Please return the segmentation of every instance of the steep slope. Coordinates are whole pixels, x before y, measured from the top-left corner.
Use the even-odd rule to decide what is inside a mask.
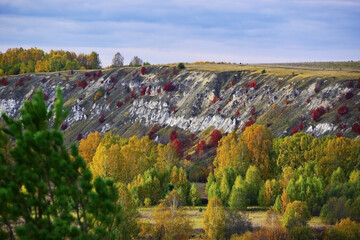
[[[221,129],[225,132],[242,129],[244,125],[255,122],[269,126],[276,136],[289,135],[296,131],[305,131],[316,136],[340,134],[355,138],[359,134],[353,131],[359,122],[360,98],[360,83],[355,78],[345,78],[341,79],[311,75],[303,76],[296,74],[264,74],[248,69],[233,71],[180,70],[166,66],[152,66],[144,68],[124,68],[84,72],[84,71],[22,75],[7,77],[7,83],[0,87],[0,110],[14,117],[18,116],[23,100],[30,99],[35,89],[42,88],[50,108],[54,102],[56,85],[63,87],[65,106],[70,108],[70,114],[63,128],[68,141],[75,141],[79,134],[84,136],[93,131],[105,132],[111,130],[126,137],[134,135],[144,136],[154,124],[165,127],[175,127],[193,133],[197,133],[210,127]],[[347,112],[339,114],[338,109],[342,106],[347,106]]]

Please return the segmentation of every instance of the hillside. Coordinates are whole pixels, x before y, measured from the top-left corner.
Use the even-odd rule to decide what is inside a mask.
[[[242,129],[244,125],[254,122],[268,126],[276,136],[285,136],[297,131],[303,131],[317,136],[341,134],[353,138],[357,137],[356,127],[359,122],[360,100],[360,70],[356,68],[328,68],[316,66],[312,68],[305,65],[256,65],[203,64],[199,65],[187,65],[183,71],[172,66],[152,66],[140,68],[124,68],[90,71],[68,71],[53,73],[45,73],[10,76],[2,79],[0,90],[0,111],[8,114],[13,117],[17,117],[23,100],[31,98],[35,89],[42,88],[50,108],[54,102],[56,86],[63,86],[65,106],[70,109],[70,114],[62,128],[65,133],[67,141],[75,141],[77,137],[85,136],[91,131],[105,132],[111,130],[125,137],[135,135],[142,136],[148,133],[154,125],[161,126],[153,137],[159,135],[158,140],[165,143],[168,139],[169,128],[176,128],[196,134],[210,127],[229,132]],[[338,109],[342,106],[343,113]]]

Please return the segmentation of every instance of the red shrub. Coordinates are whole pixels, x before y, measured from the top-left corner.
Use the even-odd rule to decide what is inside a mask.
[[[304,125],[303,122],[299,122],[301,123],[298,125],[299,130],[303,130],[304,129]]]
[[[70,73],[71,75],[74,74],[74,70],[71,70]]]
[[[165,85],[164,83],[163,89],[164,91],[169,92],[176,90],[175,89],[175,87],[171,81],[167,82]]]
[[[220,106],[218,109],[217,107],[217,112],[221,112],[222,108]]]
[[[86,80],[82,80],[81,82],[81,80],[77,80],[77,86],[83,88],[83,89],[88,85]]]
[[[298,126],[297,126],[293,127],[293,128],[291,132],[293,134],[297,133],[298,131],[299,133],[299,129]]]
[[[161,88],[160,88],[158,89],[157,90],[158,95],[160,92],[161,94]]]
[[[171,109],[172,114],[173,113],[176,113],[178,109],[178,107],[177,106],[173,106]]]
[[[110,83],[115,84],[116,83],[116,79],[115,76],[111,76],[110,79]]]
[[[344,135],[342,133],[338,132],[335,134],[337,137],[342,137]]]
[[[176,75],[178,74],[178,71],[176,66],[174,66],[173,69],[173,74]]]
[[[49,98],[47,94],[45,93],[43,93],[44,100],[47,101]]]
[[[152,139],[152,138],[155,134],[155,132],[151,130],[152,131],[147,132],[149,133],[147,134],[150,139]]]
[[[286,106],[287,104],[288,106],[289,101],[287,98],[285,101]]]
[[[325,111],[324,107],[321,106],[318,108],[310,110],[310,114],[312,118],[315,122],[318,122],[319,121],[321,116],[325,114],[326,111]]]
[[[6,78],[2,78],[0,81],[0,83],[3,87],[4,86],[8,85],[8,80]]]
[[[347,100],[352,98],[354,95],[351,91],[349,93],[348,91],[345,95],[345,97]]]
[[[236,117],[239,117],[240,116],[240,112],[241,111],[237,110],[236,115]]]
[[[249,121],[246,121],[242,127],[242,131],[243,131],[247,128],[245,127],[248,127],[254,124],[255,122],[251,116],[248,120]]]
[[[66,128],[68,127],[67,123],[63,123],[60,128],[62,130],[68,129]]]
[[[167,70],[162,74],[165,75],[169,74],[169,70]]]
[[[301,116],[300,119],[301,121],[305,121],[306,117],[307,116]]]
[[[312,99],[310,98],[308,98],[306,102],[307,102],[308,105],[310,103]]]
[[[142,67],[140,71],[143,76],[146,72],[146,68],[144,67]]]
[[[339,128],[343,130],[346,129],[347,126],[346,123],[341,123],[340,125],[339,123]]]
[[[136,94],[134,90],[131,90],[130,95],[130,97],[136,99]]]
[[[347,84],[348,89],[349,88],[353,88],[354,87],[354,83],[351,81],[350,80]]]
[[[216,147],[218,146],[218,142],[222,137],[222,135],[220,131],[216,129],[212,132],[209,142],[209,145],[212,147]]]
[[[89,77],[90,75],[90,73],[88,72],[86,72],[84,73],[85,77]]]
[[[252,88],[257,89],[258,88],[255,80],[251,81],[249,84],[249,88]]]
[[[356,133],[360,134],[360,124],[358,123],[354,123],[352,126],[352,131],[354,131]]]
[[[176,131],[177,130],[173,130],[170,135],[170,141],[175,141],[173,140],[177,139],[178,135]]]
[[[318,93],[320,90],[320,88],[318,84],[316,84],[314,90],[315,93]]]
[[[203,140],[201,140],[197,145],[197,146],[195,150],[196,153],[198,157],[201,157],[202,154],[205,150],[206,146],[206,142]]]
[[[131,98],[132,97],[128,96],[124,99],[124,103],[127,103]]]
[[[147,87],[145,86],[144,85],[140,91],[140,96],[144,96],[146,92]]]
[[[77,136],[77,140],[80,141],[83,137],[83,136],[80,132]]]
[[[250,114],[253,115],[256,113],[256,108],[254,107],[250,110]]]
[[[216,103],[217,99],[216,95],[215,97],[214,95],[212,102],[214,105]]]
[[[176,151],[179,156],[182,155],[183,152],[182,145],[181,141],[178,139],[174,139],[176,140],[172,141],[172,144]]]
[[[217,99],[220,101],[222,101],[222,98],[220,97]]]
[[[108,101],[110,104],[112,102],[112,98],[109,98]]]
[[[230,84],[230,87],[233,87],[235,85],[235,81],[233,79]]]
[[[151,93],[151,87],[150,85],[147,89],[147,94],[150,95]]]
[[[337,114],[335,119],[338,124],[340,121],[340,116],[338,115]]]
[[[348,113],[349,110],[347,106],[345,105],[341,106],[338,110],[338,114],[340,115],[343,115],[347,113]]]
[[[186,160],[190,161],[192,157],[193,156],[188,154],[186,157]]]
[[[105,116],[106,115],[102,114],[99,119],[100,120],[98,120],[100,124],[104,122],[105,120]]]

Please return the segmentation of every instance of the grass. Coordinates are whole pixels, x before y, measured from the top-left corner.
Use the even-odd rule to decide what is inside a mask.
[[[258,64],[248,65],[226,64],[213,64],[209,63],[203,64],[186,64],[186,69],[189,70],[210,71],[214,72],[237,71],[249,71],[256,74],[260,74],[264,68],[267,72],[263,75],[287,76],[290,75],[294,75],[294,79],[299,78],[301,79],[313,77],[334,78],[338,80],[351,79],[358,79],[360,75],[360,63],[356,62],[353,64],[347,64],[347,62],[339,62],[333,65],[330,63],[309,63],[277,64]]]
[[[184,207],[185,212],[187,213],[191,220],[191,224],[194,230],[197,231],[202,230],[202,225],[203,215],[206,209],[206,206],[198,206],[196,207]],[[263,208],[256,207],[254,208],[249,208],[246,213],[249,219],[255,227],[262,227],[266,225],[267,214],[267,210],[258,210]],[[149,221],[153,223],[152,221],[155,210],[156,207],[152,206],[153,207],[145,207],[139,208],[140,215],[140,219]],[[315,216],[310,219],[309,224],[311,227],[315,227],[326,226],[321,221],[320,217]],[[279,216],[280,223],[284,217]],[[202,208],[202,212],[200,212],[200,208]]]

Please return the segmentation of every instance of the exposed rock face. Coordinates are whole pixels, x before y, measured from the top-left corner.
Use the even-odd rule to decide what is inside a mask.
[[[94,77],[95,71],[90,72],[90,77],[85,77],[83,72],[79,71],[72,74],[68,72],[60,74],[33,74],[27,78],[23,86],[15,86],[17,81],[23,76],[8,77],[9,85],[0,87],[0,111],[6,113],[12,117],[17,117],[23,101],[31,98],[35,89],[41,88],[47,96],[49,108],[53,106],[56,85],[63,87],[65,107],[70,108],[70,114],[66,121],[69,126],[64,132],[69,140],[74,140],[80,131],[84,136],[90,131],[99,131],[104,132],[112,130],[121,134],[127,132],[139,135],[144,134],[155,124],[165,127],[176,127],[194,133],[213,127],[228,132],[240,129],[251,120],[269,126],[276,136],[287,135],[291,134],[292,128],[302,122],[304,126],[303,131],[319,136],[326,134],[334,134],[339,131],[350,136],[356,136],[351,131],[351,125],[357,121],[359,100],[359,88],[348,88],[348,81],[339,82],[333,79],[311,78],[303,79],[292,76],[278,76],[255,74],[249,71],[227,72],[218,73],[202,71],[191,71],[183,70],[179,73],[168,67],[148,67],[145,75],[141,75],[140,69],[132,68],[113,69],[104,71],[101,76]],[[322,105],[327,111],[317,123],[311,119],[310,110],[317,108]],[[350,113],[344,116],[337,117],[337,109],[345,103],[350,109]],[[97,91],[103,91],[103,96],[95,102],[94,97]],[[351,91],[354,96],[350,99],[345,99],[344,95]],[[346,123],[347,128],[339,128],[337,124]],[[256,86],[250,86],[251,81],[256,81]],[[81,81],[85,81],[85,86],[81,86]]]

